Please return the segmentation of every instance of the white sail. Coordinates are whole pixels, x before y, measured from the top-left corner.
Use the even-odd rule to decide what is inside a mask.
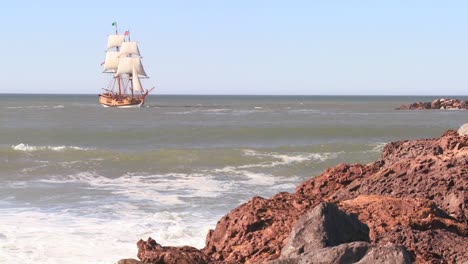
[[[115,72],[119,64],[119,58],[120,52],[114,51],[107,51],[105,60],[104,65],[104,71],[107,72]]]
[[[125,36],[126,35],[120,35],[112,34],[108,36],[107,49],[109,49],[115,47],[120,47],[123,42],[124,42]]]
[[[119,64],[117,69],[116,76],[119,76],[123,74],[133,74],[133,68],[135,68],[138,77],[139,76],[147,77],[147,76],[141,63],[141,59],[137,57],[123,57],[119,59]]]
[[[143,91],[142,86],[140,81],[135,67],[133,67],[132,74],[132,82],[133,90],[142,93]]]
[[[137,42],[133,42],[127,41],[129,42],[123,42],[120,47],[120,53],[121,53],[120,57],[135,55],[139,57],[141,57],[140,54],[138,47]]]

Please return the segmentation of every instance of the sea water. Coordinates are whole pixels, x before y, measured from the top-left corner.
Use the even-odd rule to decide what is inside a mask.
[[[150,96],[148,101],[141,109],[123,109],[101,108],[96,95],[0,95],[0,263],[113,263],[122,258],[136,258],[136,241],[150,237],[163,245],[189,245],[202,249],[208,230],[214,228],[218,219],[253,196],[269,197],[281,191],[293,192],[297,184],[321,173],[328,167],[341,163],[367,163],[378,159],[385,143],[396,140],[437,137],[447,129],[456,129],[468,119],[465,111],[398,111],[393,109],[403,103],[418,101],[430,101],[436,97],[388,97],[278,96]]]

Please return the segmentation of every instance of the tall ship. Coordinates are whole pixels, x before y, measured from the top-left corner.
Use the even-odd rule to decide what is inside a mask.
[[[115,34],[110,34],[108,37],[105,61],[101,64],[104,69],[103,73],[110,75],[111,79],[108,85],[99,96],[99,101],[102,106],[107,107],[129,108],[136,107],[141,107],[144,103],[147,96],[153,88],[148,90],[143,88],[140,79],[148,77],[143,67],[141,59],[142,59],[137,42],[130,39],[130,33],[127,29],[123,34],[118,34],[117,23],[115,22],[111,25],[115,27]]]

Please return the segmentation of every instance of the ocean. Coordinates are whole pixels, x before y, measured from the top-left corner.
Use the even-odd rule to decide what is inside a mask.
[[[358,96],[208,96],[152,95],[142,109],[124,109],[102,108],[98,103],[98,95],[24,95],[2,94],[0,101],[0,263],[114,263],[123,258],[136,258],[136,241],[151,237],[163,245],[189,245],[202,249],[208,229],[214,228],[218,219],[237,206],[255,196],[269,197],[281,191],[293,192],[297,184],[319,174],[329,167],[341,163],[367,163],[378,159],[385,143],[398,140],[437,137],[448,129],[457,129],[468,120],[466,111],[396,111],[395,107],[417,101],[431,101],[437,97],[409,96],[400,97]]]

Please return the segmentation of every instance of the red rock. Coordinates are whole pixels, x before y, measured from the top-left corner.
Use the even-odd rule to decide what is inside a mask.
[[[207,236],[205,249],[199,250],[189,247],[163,247],[152,240],[140,241],[138,257],[145,263],[201,263],[258,263],[279,258],[294,225],[302,215],[322,202],[336,203],[343,210],[350,213],[355,213],[362,222],[370,227],[370,242],[382,246],[390,243],[404,246],[418,263],[467,263],[468,234],[467,230],[468,216],[468,136],[460,136],[454,131],[448,131],[439,138],[388,143],[383,150],[381,160],[366,165],[356,164],[340,164],[327,170],[322,174],[304,182],[297,187],[295,193],[280,193],[268,199],[257,197],[234,209],[220,220]],[[400,256],[398,250],[385,254],[376,254],[374,259]],[[334,253],[348,250],[346,246],[342,246]]]
[[[207,256],[201,251],[195,248],[187,246],[179,247],[164,247],[159,244],[154,240],[149,237],[147,241],[140,240],[137,244],[138,248],[138,257],[143,263],[166,264],[204,264],[213,262],[211,258]]]
[[[305,209],[311,207],[311,202],[304,199],[299,199],[293,195],[288,193],[280,193],[269,199],[265,199],[260,197],[255,197],[246,203],[233,210],[227,215],[218,221],[215,229],[210,231],[206,239],[205,254],[212,256],[216,260],[235,263],[253,263],[265,260],[278,258],[284,245],[286,239],[292,227],[292,223],[298,219]]]

